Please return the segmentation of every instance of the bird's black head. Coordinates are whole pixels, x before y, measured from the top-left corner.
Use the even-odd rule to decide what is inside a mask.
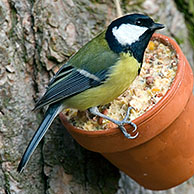
[[[164,28],[164,25],[157,23],[156,23],[148,16],[140,14],[131,14],[119,18],[113,21],[108,27],[106,33],[106,39],[109,45],[109,46],[113,51],[118,53],[123,52],[131,52],[133,56],[137,59],[138,62],[142,63],[143,59],[144,52],[151,37],[155,30]]]

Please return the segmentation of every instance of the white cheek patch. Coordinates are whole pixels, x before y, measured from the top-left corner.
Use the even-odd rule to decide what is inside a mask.
[[[149,28],[145,27],[142,27],[130,24],[123,24],[118,27],[120,28],[118,28],[115,26],[112,30],[112,32],[115,37],[122,46],[123,44],[123,46],[128,44],[129,45],[130,45],[135,42],[139,40],[139,37]]]

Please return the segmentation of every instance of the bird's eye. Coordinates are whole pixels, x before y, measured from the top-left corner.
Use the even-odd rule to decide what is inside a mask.
[[[142,21],[141,20],[137,20],[136,22],[135,20],[135,24],[140,26],[141,24],[142,26]]]

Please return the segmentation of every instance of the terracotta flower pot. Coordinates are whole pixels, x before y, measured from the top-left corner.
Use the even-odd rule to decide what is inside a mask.
[[[190,178],[194,173],[194,99],[192,92],[193,84],[193,75],[189,64],[176,42],[166,36],[158,34],[154,34],[153,39],[157,39],[166,45],[170,45],[176,51],[178,58],[178,68],[176,76],[171,87],[166,94],[154,107],[144,114],[133,121],[138,127],[139,134],[137,138],[132,140],[127,139],[118,128],[112,128],[102,131],[86,131],[75,128],[67,121],[64,114],[60,113],[60,119],[65,127],[77,142],[85,148],[92,151],[101,153],[106,158],[113,164],[128,175],[138,183],[146,188],[154,190],[161,190],[170,188],[179,184]],[[132,129],[131,126],[126,126],[129,133]]]

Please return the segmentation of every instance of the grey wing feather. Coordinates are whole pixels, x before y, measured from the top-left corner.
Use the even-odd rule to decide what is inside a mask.
[[[49,85],[47,86],[49,87],[55,82],[63,76],[64,76],[64,77],[70,73],[71,73],[74,68],[71,66],[67,64],[64,64],[53,77],[50,81]]]
[[[87,89],[100,85],[105,79],[107,75],[107,69],[97,73],[95,76],[99,78],[99,81],[92,79],[91,78],[84,75],[83,75],[79,72],[75,68],[71,66],[66,65],[61,68],[53,78],[49,84],[46,92],[43,96],[36,104],[34,109],[37,109],[42,107],[48,104],[51,104],[67,98],[74,95],[79,93]]]

